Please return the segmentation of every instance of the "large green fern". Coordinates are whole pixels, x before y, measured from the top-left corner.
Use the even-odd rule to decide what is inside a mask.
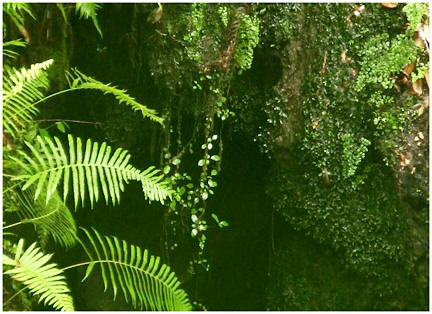
[[[3,70],[3,121],[4,129],[13,137],[29,123],[38,112],[37,105],[54,96],[70,91],[86,89],[93,89],[101,91],[105,94],[111,94],[115,96],[118,101],[132,107],[133,110],[141,112],[143,116],[159,123],[163,125],[163,119],[157,115],[156,111],[145,106],[139,103],[124,90],[119,89],[109,84],[105,84],[94,79],[74,69],[66,73],[66,77],[69,84],[69,89],[63,90],[45,97],[43,91],[48,90],[49,85],[48,76],[46,71],[53,62],[53,60],[47,60],[47,61],[31,65],[30,69],[24,69],[19,70],[13,69],[9,71]]]
[[[115,237],[102,236],[93,228],[94,235],[82,227],[90,243],[91,251],[83,245],[90,259],[95,262],[88,266],[84,280],[90,275],[96,264],[100,265],[102,276],[104,283],[105,291],[111,283],[115,298],[119,287],[122,291],[126,301],[129,302],[136,308],[158,311],[190,311],[192,307],[185,291],[179,288],[180,283],[168,265],[162,264],[161,266],[159,257],[150,256],[147,250],[141,250],[138,246],[130,245],[125,241],[120,241]]]
[[[16,25],[19,28],[23,26],[25,18],[25,13],[29,14],[34,20],[35,18],[31,10],[30,5],[29,3],[11,2],[7,3],[3,3],[3,12],[11,17],[12,20]]]
[[[124,191],[124,184],[132,180],[136,180],[142,183],[143,191],[146,198],[162,202],[172,193],[167,182],[163,180],[163,176],[159,174],[159,171],[151,167],[142,172],[128,163],[130,156],[127,151],[119,148],[112,154],[110,146],[105,143],[99,144],[88,139],[84,151],[80,137],[75,140],[71,135],[68,135],[69,149],[68,155],[58,137],[54,137],[54,141],[48,137],[36,137],[40,149],[30,143],[26,142],[33,155],[20,152],[25,161],[12,157],[22,168],[23,174],[17,176],[12,180],[21,180],[25,182],[22,188],[24,190],[37,183],[37,187],[35,191],[35,200],[39,196],[45,184],[47,184],[46,203],[56,190],[57,186],[63,181],[63,194],[65,200],[69,191],[69,181],[72,181],[73,194],[76,208],[80,198],[83,206],[87,189],[91,205],[98,200],[101,190],[105,198],[107,204],[109,199],[114,204],[120,200],[120,191]]]
[[[99,24],[97,18],[97,12],[102,6],[101,4],[95,3],[77,3],[76,6],[76,12],[79,12],[81,18],[87,19],[90,18],[92,19],[94,25],[101,37],[103,37],[103,34],[99,26]]]
[[[134,111],[140,111],[144,117],[146,117],[158,123],[163,124],[163,119],[157,115],[155,110],[147,108],[147,107],[137,102],[134,98],[127,94],[125,90],[121,90],[108,84],[105,84],[94,79],[82,73],[75,69],[72,69],[71,72],[67,72],[66,76],[71,90],[84,89],[94,89],[102,91],[105,94],[113,94],[120,104],[123,103],[132,107]]]
[[[23,41],[19,39],[15,40],[13,40],[5,42],[3,42],[3,56],[8,57],[12,59],[16,59],[15,58],[18,54],[18,53],[10,48],[15,47],[25,47],[26,45],[27,44]]]
[[[13,279],[24,283],[35,296],[39,296],[39,301],[52,306],[63,311],[74,311],[73,301],[62,270],[58,269],[56,263],[47,264],[53,254],[44,254],[34,243],[23,252],[24,240],[20,238],[16,251],[15,257],[12,258],[7,255],[3,254],[3,264],[14,267],[6,271],[5,274],[11,275]]]
[[[57,192],[53,194],[47,204],[41,199],[34,200],[35,187],[34,186],[24,191],[18,190],[14,195],[14,202],[16,206],[16,212],[21,219],[21,223],[33,223],[40,236],[42,244],[46,235],[51,235],[55,242],[67,248],[73,246],[76,242],[76,234],[77,230],[74,218],[60,196]],[[43,190],[46,191],[46,185]]]
[[[23,68],[19,70],[12,69],[10,73],[3,73],[3,126],[6,132],[13,137],[29,123],[32,121],[34,116],[38,113],[38,109],[34,105],[35,102],[44,98],[43,90],[47,90],[49,86],[48,76],[46,71],[53,62],[53,60],[49,60],[44,62],[31,65],[30,69]]]

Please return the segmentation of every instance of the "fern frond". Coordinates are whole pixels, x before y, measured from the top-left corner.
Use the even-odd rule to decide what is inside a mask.
[[[142,250],[138,247],[119,240],[113,236],[102,236],[93,228],[93,235],[85,229],[81,228],[85,233],[90,243],[92,253],[83,245],[90,259],[95,262],[88,266],[84,280],[89,276],[97,263],[99,263],[101,269],[105,290],[111,285],[113,289],[115,300],[118,288],[122,290],[126,302],[131,302],[134,308],[138,308],[156,311],[190,311],[192,308],[187,295],[185,291],[179,288],[180,283],[176,277],[174,272],[171,271],[169,266],[164,264],[160,265],[160,257],[149,256],[148,250]]]
[[[22,219],[22,223],[32,223],[38,232],[43,235],[47,234],[52,236],[53,240],[66,248],[72,247],[76,242],[76,236],[77,230],[74,218],[60,196],[56,191],[46,205],[40,198],[38,200],[34,201],[33,197],[35,192],[35,187],[33,186],[26,190],[17,192],[17,214]],[[43,191],[46,192],[46,186],[44,186]]]
[[[25,17],[24,14],[25,13],[29,14],[34,20],[35,18],[31,10],[30,5],[29,3],[10,2],[8,3],[3,3],[3,12],[9,15],[14,21],[17,25],[23,25]]]
[[[39,302],[43,302],[45,305],[49,305],[56,309],[64,311],[74,311],[73,301],[62,270],[59,269],[55,263],[46,264],[51,258],[52,254],[44,254],[34,243],[23,252],[24,240],[20,238],[14,259],[4,254],[3,255],[3,264],[14,267],[4,273],[10,275],[14,279],[23,282],[30,290],[32,294],[39,297]]]
[[[59,184],[63,180],[63,196],[65,200],[69,191],[69,181],[72,181],[73,194],[76,208],[80,199],[83,207],[86,194],[86,189],[92,208],[94,202],[98,200],[101,190],[107,204],[109,199],[114,205],[120,201],[120,192],[124,190],[124,185],[131,180],[136,180],[142,182],[145,196],[151,200],[163,201],[172,194],[167,183],[158,176],[156,171],[146,171],[142,172],[129,164],[130,154],[125,150],[119,148],[111,155],[111,148],[105,142],[101,145],[88,139],[84,150],[80,137],[75,140],[71,135],[68,135],[69,151],[67,155],[58,137],[51,138],[38,136],[36,139],[40,147],[39,151],[34,145],[26,142],[31,151],[33,156],[20,152],[26,162],[13,158],[23,169],[24,173],[12,179],[25,181],[22,191],[37,183],[35,194],[35,200],[41,193],[43,186],[47,183],[46,202],[50,199]]]
[[[78,89],[94,89],[102,91],[105,94],[113,94],[120,104],[123,103],[132,107],[134,111],[140,111],[144,117],[146,117],[163,125],[163,118],[158,116],[155,110],[147,108],[147,107],[139,103],[132,97],[127,94],[125,90],[122,90],[110,85],[111,84],[105,84],[94,79],[82,73],[75,69],[72,69],[71,72],[67,72],[66,76],[71,90]]]
[[[146,199],[158,201],[164,204],[164,200],[171,197],[172,191],[170,187],[168,182],[164,179],[164,175],[160,174],[159,170],[152,166],[151,166],[140,174],[140,179],[145,197]]]
[[[103,35],[98,23],[97,16],[97,12],[102,6],[101,4],[95,3],[77,3],[76,6],[76,12],[80,12],[80,17],[86,19],[91,18],[94,24],[94,25],[101,37],[103,37]]]
[[[19,39],[15,40],[13,40],[6,42],[3,43],[3,55],[10,58],[15,59],[15,58],[18,54],[18,53],[10,48],[8,47],[25,47],[26,45],[27,44],[23,41]]]
[[[4,73],[3,82],[3,125],[5,130],[13,137],[32,120],[34,116],[38,113],[38,109],[34,106],[34,102],[45,97],[41,90],[48,90],[49,83],[46,71],[53,62],[53,60],[49,60],[44,62],[31,65],[30,69],[12,70],[12,72]]]

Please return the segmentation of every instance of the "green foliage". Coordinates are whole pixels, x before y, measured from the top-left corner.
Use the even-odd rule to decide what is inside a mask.
[[[200,169],[200,173],[198,183],[194,184],[191,176],[186,173],[181,174],[179,171],[180,165],[180,160],[176,158],[171,158],[170,154],[165,154],[166,159],[172,160],[173,169],[168,164],[165,168],[166,173],[172,172],[171,181],[172,185],[176,192],[169,209],[169,213],[178,216],[183,212],[187,212],[191,222],[190,233],[191,237],[196,239],[201,253],[204,249],[207,241],[206,232],[208,227],[205,215],[206,211],[206,203],[212,194],[213,196],[218,185],[217,181],[218,171],[217,169],[220,168],[221,158],[216,151],[217,143],[219,139],[218,135],[214,134],[208,136],[204,144],[200,145],[203,155],[196,164]],[[171,248],[173,251],[177,246],[177,240]],[[226,226],[226,221],[221,225],[217,220],[218,226]],[[176,227],[174,232],[177,232]]]
[[[35,188],[32,187],[25,191],[17,191],[15,196],[15,210],[21,219],[21,223],[32,223],[35,227],[41,238],[40,242],[44,245],[46,235],[51,235],[55,242],[67,248],[73,246],[76,242],[76,234],[77,230],[75,221],[69,210],[62,200],[59,194],[56,191],[51,197],[47,204],[40,198],[35,201],[33,198],[35,193]],[[45,185],[44,190],[47,189]]]
[[[184,35],[183,39],[189,44],[186,49],[186,53],[190,59],[194,61],[199,64],[201,61],[201,43],[200,39],[201,39],[204,21],[204,11],[207,5],[206,3],[193,3],[191,7],[190,18],[190,28],[188,33]]]
[[[171,193],[166,182],[162,181],[163,177],[158,175],[158,171],[152,167],[142,172],[128,163],[130,156],[126,151],[119,148],[111,155],[111,147],[105,143],[99,144],[88,139],[84,151],[80,137],[75,140],[71,135],[68,135],[69,151],[67,155],[59,138],[54,137],[54,142],[51,138],[37,136],[37,141],[42,149],[38,149],[30,143],[26,142],[31,151],[33,156],[21,152],[26,162],[13,158],[22,168],[24,172],[13,179],[25,182],[22,188],[23,191],[36,183],[35,200],[39,196],[45,184],[47,184],[46,197],[47,204],[59,184],[63,181],[63,197],[66,201],[69,190],[69,180],[72,180],[74,199],[76,208],[80,199],[83,207],[86,196],[86,186],[91,205],[99,200],[100,189],[105,197],[106,204],[110,200],[114,205],[120,201],[120,191],[124,191],[124,184],[132,180],[141,181],[146,198],[163,202]]]
[[[34,20],[35,18],[33,14],[29,3],[10,2],[12,3],[3,3],[3,12],[10,16],[13,21],[17,26],[18,27],[22,27],[24,23],[25,18],[25,14],[26,14],[30,15]]]
[[[372,143],[366,139],[362,137],[357,143],[353,134],[345,134],[341,137],[343,145],[343,177],[348,178],[354,175],[359,164],[364,158],[367,151],[367,147]]]
[[[417,31],[419,26],[422,21],[424,16],[428,16],[429,12],[429,5],[427,2],[423,3],[417,3],[413,2],[405,5],[402,10],[407,16],[407,18],[410,24],[409,28],[413,31]]]
[[[3,55],[6,57],[13,59],[15,59],[18,54],[18,53],[10,48],[15,47],[25,47],[26,45],[26,43],[20,39],[16,39],[18,40],[13,40],[5,42],[3,42]]]
[[[427,64],[424,64],[419,67],[417,67],[416,72],[413,72],[412,75],[412,81],[415,82],[420,79],[424,78],[426,72],[429,72],[430,65],[429,61]]]
[[[20,239],[16,251],[15,256],[12,258],[7,255],[3,254],[3,264],[13,268],[8,270],[5,273],[11,276],[15,280],[23,282],[30,290],[32,294],[39,297],[39,302],[52,306],[56,309],[64,311],[74,311],[73,301],[62,270],[59,269],[55,263],[47,264],[51,258],[53,254],[46,254],[42,253],[36,242],[31,245],[24,252],[24,239]]]
[[[398,36],[390,42],[388,34],[385,33],[373,38],[366,43],[364,49],[361,53],[362,59],[362,67],[359,74],[356,87],[357,90],[361,91],[366,84],[375,83],[381,84],[384,88],[388,89],[392,87],[395,81],[396,80],[390,76],[393,74],[397,74],[407,65],[415,61],[418,53],[418,49],[415,45],[414,41],[408,36],[404,34]]]
[[[45,97],[43,91],[48,89],[49,83],[46,71],[52,60],[18,71],[7,68],[4,77],[4,115],[8,145],[5,156],[5,163],[7,188],[5,196],[8,211],[17,213],[22,221],[3,227],[8,228],[27,223],[34,224],[41,237],[41,242],[43,246],[49,234],[55,241],[66,247],[74,246],[76,239],[76,225],[73,217],[58,193],[58,187],[63,185],[63,199],[66,200],[71,180],[76,208],[80,198],[83,207],[87,192],[92,208],[102,192],[106,202],[110,199],[113,204],[118,203],[125,184],[131,180],[140,181],[146,199],[159,201],[163,204],[164,200],[171,197],[172,191],[164,177],[152,166],[142,172],[129,164],[130,156],[127,151],[119,148],[111,155],[111,147],[104,143],[100,144],[88,138],[85,149],[80,139],[68,134],[69,150],[65,149],[61,141],[57,137],[51,138],[46,131],[44,136],[36,136],[37,132],[44,134],[33,122],[33,117],[38,111],[35,106],[49,98],[65,92],[81,89],[97,89],[116,96],[117,100],[125,103],[142,112],[143,116],[162,123],[162,119],[156,116],[155,112],[138,103],[124,91],[97,81],[75,70],[66,75],[71,88]],[[158,268],[159,259],[155,261],[153,255],[146,264],[147,251],[143,251],[145,256],[136,255],[137,260],[143,258],[144,262],[138,266],[134,264],[135,246],[130,247],[131,259],[121,256],[122,249],[128,255],[124,241],[123,246],[110,256],[106,255],[104,262],[113,262],[117,270],[118,263],[129,264],[121,269],[127,277],[116,279],[129,284],[127,288],[135,305],[151,309],[169,309],[190,310],[191,306],[185,292],[178,288],[179,282],[166,265]],[[23,239],[18,242],[15,259],[3,255],[3,263],[14,267],[5,272],[30,288],[31,292],[47,305],[51,305],[56,309],[73,311],[73,303],[61,270],[54,264],[46,264],[52,256],[40,252],[35,243],[23,253]],[[9,134],[16,141],[10,146]],[[129,271],[138,271],[131,278]],[[11,242],[7,242],[6,250],[11,247]],[[80,263],[66,268],[78,267]],[[107,243],[111,247],[112,243],[108,238]],[[39,195],[46,195],[44,201]],[[10,185],[15,180],[18,184]],[[32,128],[24,129],[31,124]],[[100,243],[105,250],[104,242]],[[27,152],[23,147],[25,142]],[[87,233],[93,245],[91,236]],[[91,272],[90,266],[87,275]],[[118,240],[114,238],[116,245]]]
[[[139,103],[132,97],[127,94],[125,90],[121,90],[108,84],[102,83],[82,73],[75,69],[74,69],[66,75],[70,90],[93,89],[101,91],[105,94],[109,94],[114,95],[120,104],[124,103],[129,106],[131,106],[134,111],[140,111],[144,117],[148,118],[163,125],[163,119],[157,116],[155,110],[150,109],[143,105]]]
[[[95,27],[97,30],[100,36],[103,37],[103,34],[99,26],[98,20],[97,17],[97,12],[102,6],[101,4],[95,3],[77,3],[76,6],[76,12],[79,12],[81,18],[87,19],[91,18]]]
[[[254,50],[257,45],[259,41],[259,19],[256,15],[250,16],[244,13],[241,18],[239,29],[238,41],[234,57],[234,59],[237,63],[240,69],[244,71],[250,68],[253,60]]]
[[[53,62],[53,60],[49,60],[42,63],[38,63],[33,65],[28,69],[23,68],[20,70],[11,69],[9,73],[4,73],[3,80],[3,124],[5,129],[12,137],[16,137],[18,133],[26,127],[32,120],[34,116],[38,113],[38,109],[34,106],[35,102],[44,98],[43,91],[49,89],[49,83],[46,71]]]
[[[401,141],[419,120],[415,118],[413,107],[419,100],[408,94],[407,87],[392,88],[401,70],[407,65],[422,57],[423,52],[415,46],[414,40],[406,33],[400,34],[406,21],[401,8],[389,10],[378,4],[365,4],[361,12],[356,10],[352,4],[333,4],[311,5],[283,4],[267,6],[260,20],[260,51],[264,59],[251,69],[254,75],[248,76],[246,82],[236,82],[228,102],[234,106],[240,131],[258,143],[262,151],[274,160],[267,187],[275,208],[294,229],[302,232],[321,246],[327,246],[336,252],[343,267],[362,276],[370,283],[382,282],[379,293],[390,296],[387,303],[377,300],[376,308],[383,309],[396,299],[398,309],[417,308],[425,305],[421,290],[428,286],[423,285],[410,295],[410,306],[400,278],[406,278],[406,286],[415,286],[420,275],[411,277],[417,259],[424,253],[425,246],[417,245],[418,251],[413,252],[414,234],[425,228],[411,225],[408,218],[418,212],[417,208],[406,209],[397,194],[403,189],[395,179]],[[308,285],[310,276],[302,273],[290,287],[290,292],[278,288],[272,291],[283,299],[297,298],[295,310],[308,303],[312,310],[326,307],[314,307],[312,300],[318,300],[313,295],[326,295],[327,286],[315,291],[313,285]],[[282,71],[279,75],[270,70],[264,72],[268,55],[280,60]],[[265,87],[262,73],[275,76],[273,83]],[[364,304],[373,304],[374,295],[362,295]],[[279,21],[293,21],[287,29]],[[384,160],[391,160],[391,171]],[[322,298],[319,304],[326,304]]]
[[[389,273],[386,265],[399,261],[407,261],[408,243],[404,232],[407,228],[406,218],[402,210],[397,207],[396,197],[392,180],[388,173],[383,172],[378,165],[374,164],[367,167],[365,180],[363,184],[354,188],[341,182],[332,181],[332,185],[328,189],[324,189],[324,184],[319,176],[308,171],[303,179],[294,176],[289,172],[278,172],[280,177],[273,177],[271,195],[286,195],[284,199],[276,200],[275,206],[293,226],[297,230],[303,230],[318,242],[329,245],[342,254],[345,262],[349,267],[369,276],[383,277],[397,275]]]
[[[188,311],[192,309],[188,298],[186,294],[183,290],[178,288],[180,284],[173,271],[165,264],[160,265],[160,258],[150,255],[146,249],[142,251],[139,247],[129,244],[125,241],[120,242],[115,236],[103,237],[93,228],[94,235],[82,227],[91,245],[91,252],[86,249],[87,254],[92,262],[87,269],[85,278],[90,275],[96,264],[100,265],[102,277],[106,291],[110,283],[113,289],[115,300],[119,285],[127,302],[131,302],[134,308],[138,308],[155,311]]]
[[[109,23],[116,35],[105,33],[104,48],[98,48],[99,59],[88,49],[95,41],[93,37],[68,57],[70,33],[78,19],[67,21],[68,12],[79,11],[82,18],[92,18],[98,31],[102,36],[96,17],[100,4],[59,5],[47,13],[58,13],[53,20],[65,21],[62,33],[64,50],[57,57],[81,62],[79,58],[89,52],[90,68],[136,82],[136,89],[152,98],[161,114],[140,104],[123,90],[102,83],[75,70],[67,74],[69,89],[44,98],[34,97],[27,115],[21,112],[20,104],[9,110],[9,131],[5,126],[5,186],[9,188],[18,181],[18,188],[23,187],[28,209],[16,210],[23,223],[32,221],[43,234],[51,234],[60,243],[68,243],[61,232],[67,223],[52,226],[50,207],[64,204],[58,193],[74,194],[75,204],[89,199],[92,207],[99,197],[116,204],[127,181],[140,181],[147,199],[165,201],[162,239],[164,260],[192,264],[185,276],[193,275],[200,282],[200,270],[210,270],[207,259],[214,234],[209,230],[227,227],[212,197],[218,191],[225,140],[234,132],[257,144],[271,165],[267,188],[277,214],[307,238],[276,241],[277,248],[268,252],[280,269],[270,279],[269,309],[286,310],[386,310],[426,309],[428,300],[424,293],[428,287],[427,207],[428,202],[427,151],[427,102],[409,94],[410,83],[422,79],[429,68],[426,50],[416,47],[418,25],[428,22],[427,4],[408,4],[389,9],[379,3],[357,4],[195,4],[170,5],[140,4],[128,6],[109,6],[99,19],[118,13],[127,23]],[[121,143],[121,147],[133,147],[144,156],[147,140],[151,142],[149,158],[156,161],[158,154],[167,182],[154,167],[143,172],[128,164],[129,153],[121,149],[111,153],[90,138],[85,145],[77,138],[69,138],[70,147],[36,128],[42,137],[30,136],[29,126],[37,112],[34,106],[62,92],[92,88],[113,95],[121,103],[166,126],[140,126],[124,116],[123,107],[115,106],[108,121],[91,105],[89,115]],[[170,275],[171,271],[146,263],[138,265],[135,259],[149,253],[116,238],[85,231],[90,242],[92,262],[86,263],[88,276],[97,264],[101,267],[104,284],[136,307],[153,310],[168,309],[164,294],[175,295],[145,271],[154,271],[162,277]],[[127,60],[121,70],[105,65],[113,60]],[[415,65],[410,77],[400,72],[407,65]],[[5,194],[7,211],[12,197],[9,189]],[[62,124],[57,124],[59,131],[66,133]],[[159,194],[160,184],[167,194]],[[132,133],[152,136],[135,137]],[[56,28],[50,24],[46,33]],[[38,208],[48,201],[48,208]]]

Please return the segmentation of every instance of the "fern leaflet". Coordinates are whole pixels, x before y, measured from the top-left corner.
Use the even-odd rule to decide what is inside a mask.
[[[30,7],[30,3],[9,2],[11,3],[3,3],[3,11],[11,17],[15,24],[19,27],[19,26],[24,24],[25,15],[24,12],[28,14],[34,19],[35,19]]]
[[[74,311],[73,301],[62,270],[58,269],[57,265],[53,263],[47,264],[53,254],[45,254],[41,252],[40,248],[36,247],[36,243],[34,243],[23,252],[24,240],[20,238],[14,259],[4,254],[3,255],[3,264],[12,266],[13,268],[5,272],[5,274],[11,275],[13,279],[23,282],[35,296],[40,296],[39,301],[52,306],[53,308],[65,311]]]
[[[35,187],[33,186],[25,191],[20,191],[16,193],[16,201],[17,213],[22,220],[22,223],[32,223],[41,236],[48,234],[52,236],[54,241],[67,248],[73,246],[76,242],[76,234],[77,230],[74,218],[67,207],[64,203],[59,194],[55,192],[46,205],[40,198],[38,200],[34,201],[33,197],[35,192]],[[44,240],[42,237],[41,241],[43,244]],[[46,191],[46,185],[43,190]]]
[[[26,45],[27,44],[23,41],[19,39],[15,40],[8,41],[3,43],[3,55],[12,59],[16,59],[15,58],[18,54],[18,53],[10,48],[8,47],[25,47]]]
[[[44,62],[31,65],[30,69],[12,70],[11,73],[4,73],[3,80],[3,125],[5,130],[14,137],[27,124],[33,120],[33,116],[37,114],[38,110],[33,103],[45,97],[40,89],[48,90],[49,83],[46,71],[53,62],[53,60],[49,60]]]
[[[105,94],[113,94],[120,104],[124,103],[132,107],[136,111],[140,111],[144,117],[146,117],[163,125],[163,118],[158,116],[155,110],[147,108],[147,107],[139,103],[132,97],[127,94],[125,90],[121,90],[109,84],[105,84],[94,79],[82,73],[75,69],[72,69],[71,72],[67,72],[66,76],[71,90],[80,89],[94,89],[102,91]]]
[[[104,36],[103,35],[98,23],[97,16],[97,12],[102,6],[101,4],[95,3],[77,3],[76,6],[76,12],[80,12],[80,17],[86,19],[91,18],[95,27],[100,35],[102,37]]]
[[[138,246],[130,245],[125,241],[120,241],[115,237],[102,236],[93,228],[94,235],[85,229],[81,228],[85,233],[91,245],[92,253],[82,244],[93,263],[88,266],[84,280],[90,275],[97,262],[100,265],[105,288],[106,291],[110,282],[113,289],[115,300],[118,288],[122,290],[126,302],[131,302],[134,307],[144,309],[155,311],[190,311],[192,308],[187,295],[185,291],[179,288],[180,283],[174,274],[166,264],[160,265],[160,257],[149,256],[148,250],[141,250]]]
[[[66,201],[69,190],[69,182],[71,178],[76,209],[79,199],[84,207],[86,189],[93,209],[93,203],[98,201],[101,190],[107,204],[109,199],[114,205],[120,201],[120,192],[124,190],[124,185],[131,180],[136,180],[142,183],[144,194],[148,199],[162,202],[173,193],[167,182],[159,175],[159,171],[152,167],[142,172],[129,164],[130,154],[125,150],[119,148],[111,155],[111,148],[105,142],[101,145],[88,139],[84,150],[80,137],[75,140],[71,135],[68,135],[69,149],[68,157],[59,139],[54,136],[54,142],[51,138],[37,136],[36,140],[40,146],[39,150],[33,145],[26,142],[31,151],[33,156],[20,151],[26,162],[12,157],[23,169],[24,173],[17,176],[12,180],[22,180],[26,182],[21,189],[25,190],[36,183],[35,200],[41,193],[43,186],[47,183],[46,202],[50,199],[59,184],[63,179],[63,196]]]

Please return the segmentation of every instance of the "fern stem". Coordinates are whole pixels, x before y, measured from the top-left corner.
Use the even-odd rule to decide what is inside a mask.
[[[35,120],[35,122],[60,122],[60,121],[76,123],[89,124],[101,125],[104,124],[100,122],[84,121],[76,120],[58,119],[45,119],[43,120]]]
[[[25,286],[17,292],[11,297],[6,301],[3,304],[3,309],[5,305],[6,305],[13,299],[28,287]]]
[[[5,193],[19,185],[23,183],[19,182],[10,187],[4,190],[3,189],[3,193]]]
[[[68,266],[61,269],[61,271],[63,271],[77,267],[88,265],[94,263],[111,263],[116,264],[122,266],[124,266],[135,269],[140,272],[144,272],[148,275],[152,277],[157,281],[159,281],[169,289],[171,289],[166,283],[155,276],[148,271],[145,270],[129,264],[122,262],[110,260],[98,260],[94,261],[84,262]]]
[[[16,226],[25,223],[22,221],[9,225],[5,226],[2,228],[3,230],[14,227]]]
[[[32,106],[36,106],[36,105],[49,99],[58,95],[68,92],[76,90],[77,89],[66,89],[61,91],[60,91],[56,93],[50,95],[35,102]]]
[[[57,171],[61,169],[71,168],[76,167],[76,168],[83,167],[99,167],[107,169],[111,169],[120,170],[121,172],[132,173],[133,176],[134,174],[133,170],[126,170],[118,166],[101,165],[85,163],[81,163],[79,164],[65,165],[63,166],[50,168],[39,172],[36,174],[39,175],[39,176],[44,173],[49,173],[53,171]],[[133,180],[139,181],[141,178],[141,174],[137,174],[137,178],[130,178]],[[22,178],[15,179],[15,178],[11,180],[22,180]],[[26,176],[31,177],[35,175],[35,174]]]
[[[61,271],[63,271],[77,267],[88,265],[92,263],[100,263],[107,262],[111,262],[113,261],[105,260],[99,260],[101,261],[96,261],[84,262],[68,266],[61,269]]]
[[[45,218],[53,214],[58,211],[59,208],[56,208],[55,210],[49,213],[39,217],[29,219],[25,219],[19,222],[3,227],[3,230],[6,229],[22,224],[29,223],[36,220]]]

